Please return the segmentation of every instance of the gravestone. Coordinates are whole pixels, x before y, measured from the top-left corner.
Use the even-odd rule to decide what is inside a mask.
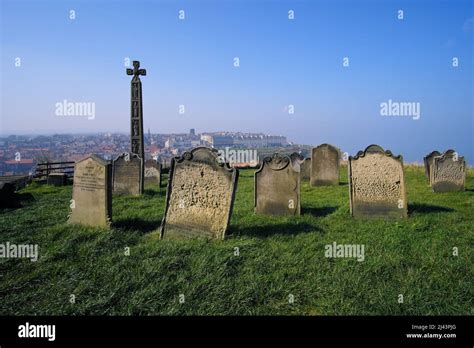
[[[144,174],[142,158],[136,154],[132,153],[125,153],[118,156],[113,162],[113,192],[117,194],[132,195],[139,195],[143,193],[144,182],[143,174]]]
[[[312,151],[310,180],[311,186],[318,186],[339,185],[339,167],[340,157],[339,150],[335,147],[328,144],[324,144],[314,147]]]
[[[96,155],[91,155],[80,160],[75,163],[71,206],[71,213],[67,222],[93,226],[104,226],[108,227],[112,218],[112,170],[110,162],[104,160]]]
[[[301,165],[301,164],[304,160],[304,156],[297,152],[294,152],[289,155],[289,156],[294,166],[295,165]]]
[[[442,155],[441,154],[441,153],[437,151],[432,151],[431,153],[424,157],[424,160],[425,174],[429,181],[430,179],[430,169],[432,166],[434,157]]]
[[[157,162],[157,161],[153,159],[150,159],[145,162],[144,186],[156,185],[161,186],[161,164]]]
[[[359,151],[355,157],[350,156],[348,168],[350,199],[350,207],[351,215],[355,217],[372,218],[403,218],[407,217],[407,206],[403,167],[403,160],[402,156],[393,156],[390,151],[384,151],[379,145],[370,145],[363,151]]]
[[[203,147],[199,147],[185,153],[181,157],[173,158],[171,165],[168,182],[165,213],[161,229],[161,237],[165,239],[172,238],[188,238],[199,237],[224,239],[227,231],[232,211],[239,170],[231,167],[219,160],[218,150]]]
[[[434,192],[447,192],[464,191],[465,185],[466,165],[464,157],[460,157],[454,150],[448,150],[440,156],[433,157],[433,164],[430,170],[430,183]]]
[[[255,213],[269,215],[300,215],[300,168],[299,164],[294,165],[289,156],[281,155],[276,153],[271,157],[265,157],[260,167],[255,173],[254,177],[255,189],[255,195],[254,199]]]
[[[310,180],[311,166],[311,158],[305,158],[301,164],[300,165],[300,176],[301,180]]]

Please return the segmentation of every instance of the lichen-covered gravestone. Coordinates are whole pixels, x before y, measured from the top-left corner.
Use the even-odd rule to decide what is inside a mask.
[[[423,158],[425,159],[424,160],[425,174],[429,181],[431,176],[430,174],[431,168],[433,164],[433,161],[434,157],[439,156],[442,154],[438,151],[433,151]]]
[[[305,158],[301,164],[300,165],[300,176],[301,180],[310,180],[311,166],[311,158]]]
[[[112,172],[110,162],[104,160],[96,155],[91,155],[80,160],[75,163],[72,199],[70,205],[71,213],[67,222],[93,226],[109,226],[112,216]]]
[[[407,217],[407,206],[403,167],[403,160],[402,156],[393,156],[390,151],[384,151],[379,145],[370,145],[363,151],[359,151],[355,157],[350,156],[348,168],[350,199],[350,207],[351,215],[355,217],[372,218],[403,218]]]
[[[150,159],[145,162],[145,169],[144,178],[145,182],[144,184],[145,186],[156,185],[161,186],[161,164],[157,162],[157,161],[153,159]]]
[[[465,188],[466,165],[464,157],[460,157],[454,150],[448,150],[440,156],[434,157],[430,172],[430,183],[434,192],[446,192],[463,191]]]
[[[327,144],[322,144],[312,149],[311,168],[310,181],[312,186],[318,186],[339,185],[339,165],[340,159],[339,150],[334,146]]]
[[[117,157],[113,162],[113,192],[117,194],[134,195],[139,195],[143,193],[144,182],[143,177],[144,171],[142,158],[139,155],[131,153],[124,153]]]
[[[238,173],[237,169],[231,168],[226,164],[220,161],[217,150],[203,147],[198,147],[180,157],[172,159],[168,184],[165,213],[161,229],[161,237],[165,239],[172,238],[188,238],[199,237],[223,239],[226,234],[231,216],[237,183]]]
[[[255,195],[254,199],[255,211],[258,214],[275,215],[300,215],[300,167],[298,163],[294,165],[289,156],[281,155],[276,153],[271,157],[265,157],[260,167],[255,173],[254,179],[255,185]]]

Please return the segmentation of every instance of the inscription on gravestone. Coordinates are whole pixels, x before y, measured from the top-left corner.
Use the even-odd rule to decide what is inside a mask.
[[[371,145],[363,151],[359,151],[355,157],[350,156],[348,168],[350,200],[350,207],[351,215],[355,217],[372,218],[405,218],[407,215],[407,206],[403,167],[403,161],[402,156],[393,156],[390,151],[384,151],[379,145]]]
[[[117,194],[136,195],[140,195],[143,191],[144,182],[143,181],[143,161],[137,154],[125,153],[116,158],[113,162],[113,192]]]
[[[153,159],[150,159],[145,162],[145,173],[144,177],[145,183],[144,185],[147,186],[152,185],[156,185],[161,186],[161,164],[157,162],[157,161]]]
[[[203,147],[199,147],[172,160],[169,177],[165,213],[161,229],[161,238],[188,238],[199,237],[224,239],[227,231],[232,211],[238,175],[238,170],[220,161],[217,150]]]
[[[431,153],[424,157],[424,162],[425,174],[428,179],[429,181],[430,179],[430,169],[432,166],[434,157],[442,155],[441,154],[441,153],[437,151],[432,151]]]
[[[112,187],[111,167],[110,163],[95,155],[91,155],[75,163],[73,187],[71,206],[71,213],[67,222],[93,226],[109,226],[112,216]]]
[[[255,187],[255,195],[254,199],[255,211],[258,214],[275,215],[300,215],[300,167],[298,163],[294,165],[289,156],[281,155],[276,153],[271,157],[265,157],[260,167],[255,173],[254,179]]]
[[[454,150],[448,150],[440,156],[434,157],[432,166],[430,172],[430,182],[434,192],[446,192],[463,191],[465,188],[466,165],[464,157],[460,157]]]
[[[339,150],[334,146],[327,144],[322,144],[312,149],[311,168],[311,186],[318,186],[339,185],[339,163],[340,159]]]

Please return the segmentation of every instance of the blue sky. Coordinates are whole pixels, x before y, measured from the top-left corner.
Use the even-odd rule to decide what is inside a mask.
[[[125,73],[124,58],[138,59],[148,74],[143,78],[144,126],[154,133],[186,132],[193,127],[197,132],[226,130],[286,135],[290,141],[307,144],[331,143],[352,154],[372,143],[377,143],[410,161],[420,160],[429,151],[453,148],[473,163],[473,1],[452,0],[448,1],[180,1],[44,1],[2,0],[1,49],[2,100],[0,124],[0,134],[68,132],[129,131],[129,77]],[[380,104],[389,100],[420,103],[421,114],[418,120],[407,117],[384,117],[380,115]],[[82,117],[60,117],[55,115],[55,104],[64,100],[95,103],[96,114],[93,120]],[[233,57],[240,57],[240,68],[233,67]],[[288,10],[295,10],[295,20],[288,20]],[[293,104],[296,112],[290,115],[285,107]],[[453,56],[459,58],[459,67],[452,67]],[[185,21],[178,18],[179,10],[185,10]],[[404,10],[404,20],[397,19],[399,9]],[[343,57],[349,57],[349,67],[343,67]],[[180,104],[185,105],[185,114],[177,113]],[[69,18],[70,9],[77,13],[74,21]],[[16,57],[21,58],[21,67],[14,66]]]

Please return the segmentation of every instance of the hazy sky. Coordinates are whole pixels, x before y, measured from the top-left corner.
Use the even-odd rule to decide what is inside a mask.
[[[143,77],[144,127],[155,133],[186,132],[193,127],[197,132],[222,130],[281,134],[296,142],[310,144],[331,143],[352,154],[372,143],[377,143],[410,161],[419,160],[429,151],[453,148],[473,163],[473,1],[355,1],[96,1],[6,1],[2,0],[1,64],[2,100],[0,124],[0,134],[109,131],[129,131],[130,79],[125,72],[125,58],[140,60],[148,75]],[[56,104],[63,101],[95,103],[95,118],[56,115]],[[380,104],[389,101],[419,103],[421,117],[382,116]],[[179,10],[185,10],[185,20],[179,20]],[[294,10],[294,20],[288,20],[288,10]],[[240,58],[240,67],[234,67],[234,57]],[[185,114],[178,113],[179,105],[185,105]],[[349,58],[349,67],[342,66],[344,57]],[[403,10],[404,20],[398,19],[398,10]],[[289,104],[294,105],[294,115],[288,112]],[[453,57],[458,59],[459,66],[453,67]],[[71,19],[71,10],[75,11],[75,19]]]

